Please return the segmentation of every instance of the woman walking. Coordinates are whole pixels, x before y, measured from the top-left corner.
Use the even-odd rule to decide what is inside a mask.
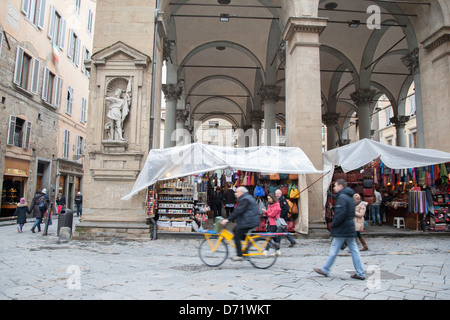
[[[265,209],[262,210],[265,215],[269,218],[269,225],[267,231],[270,232],[277,232],[277,228],[276,221],[280,217],[281,211],[280,205],[276,198],[275,194],[271,193],[267,196],[268,202],[268,206],[267,210]],[[281,255],[280,248],[280,236],[275,236],[274,239],[277,248],[276,251],[277,255]]]
[[[363,248],[359,251],[364,251],[368,250],[368,247],[366,243],[364,238],[362,237],[361,233],[364,229],[364,217],[367,208],[368,202],[362,201],[360,196],[357,192],[353,195],[353,199],[355,203],[355,216],[354,221],[357,240],[358,238],[363,246]]]

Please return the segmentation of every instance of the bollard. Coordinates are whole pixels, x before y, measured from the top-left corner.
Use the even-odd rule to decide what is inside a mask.
[[[64,238],[67,238],[67,234],[69,233],[69,239],[66,240],[70,240],[72,233],[73,218],[73,214],[72,210],[68,209],[62,209],[59,215],[58,221],[57,234],[58,238],[60,235],[60,229],[65,228],[63,234],[64,232]]]

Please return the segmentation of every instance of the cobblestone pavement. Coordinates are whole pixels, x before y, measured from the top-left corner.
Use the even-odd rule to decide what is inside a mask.
[[[354,269],[348,249],[341,251],[328,277],[319,276],[311,269],[322,266],[327,257],[330,243],[328,239],[298,239],[298,244],[292,248],[287,248],[287,242],[282,242],[282,253],[274,266],[266,270],[255,269],[246,261],[240,262],[226,261],[220,268],[211,268],[203,265],[198,256],[197,249],[200,239],[161,239],[154,241],[107,241],[101,242],[73,240],[67,243],[57,243],[56,224],[50,227],[49,233],[46,237],[39,233],[30,233],[31,223],[26,223],[23,233],[17,233],[16,224],[0,225],[0,300],[15,299],[62,300],[81,299],[155,299],[164,300],[211,299],[215,300],[292,299],[319,299],[324,300],[347,299],[383,300],[396,299],[450,299],[450,237],[436,237],[366,238],[370,250],[361,253],[367,276],[365,281],[350,279]],[[234,248],[229,250],[234,256]]]

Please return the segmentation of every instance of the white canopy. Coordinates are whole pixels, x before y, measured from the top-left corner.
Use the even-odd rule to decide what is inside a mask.
[[[365,165],[378,158],[388,167],[392,169],[403,169],[420,167],[450,162],[450,153],[432,149],[410,148],[386,145],[369,139],[362,139],[362,140],[328,151],[323,154],[324,171],[330,171],[323,180],[324,192],[324,204],[326,200],[326,194],[331,181],[334,170],[334,166],[340,166],[344,172],[346,172],[357,169]]]
[[[127,200],[140,191],[160,180],[164,180],[221,169],[230,168],[238,170],[258,172],[277,173],[305,174],[322,173],[322,171],[316,169],[310,160],[300,148],[294,147],[287,147],[265,146],[242,148],[225,147],[196,143],[164,149],[152,149],[147,158],[146,162],[135,183],[130,193],[121,200]]]
[[[388,167],[392,169],[402,169],[420,167],[450,162],[450,154],[442,151],[431,149],[410,148],[393,146],[386,145],[369,139],[363,139],[354,143],[347,145],[328,151],[323,154],[324,165],[340,165],[344,172],[347,172],[361,167],[380,157],[381,161]]]

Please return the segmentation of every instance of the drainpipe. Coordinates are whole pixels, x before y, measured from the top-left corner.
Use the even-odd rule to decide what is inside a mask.
[[[151,92],[150,115],[150,130],[149,149],[149,153],[152,148],[153,142],[154,115],[155,91],[155,79],[156,75],[155,71],[156,67],[157,42],[158,36],[158,27],[157,18],[159,11],[159,0],[157,0],[156,5],[154,20],[155,25],[154,26],[154,39],[153,46],[152,69],[152,79]],[[150,231],[152,231],[151,239],[156,241],[157,237],[157,224],[154,218],[148,218],[153,228],[151,228],[149,224]]]
[[[153,141],[154,114],[155,92],[155,81],[156,73],[155,75],[156,62],[158,31],[158,29],[157,16],[159,12],[159,4],[160,0],[157,0],[156,5],[154,20],[155,25],[154,28],[154,39],[153,46],[152,69],[152,78],[151,93],[150,116],[150,136],[149,151],[152,149]]]

